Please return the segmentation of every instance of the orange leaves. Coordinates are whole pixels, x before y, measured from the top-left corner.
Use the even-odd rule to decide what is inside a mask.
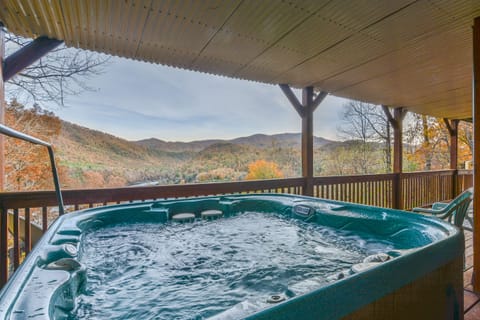
[[[283,173],[279,169],[276,163],[263,160],[258,160],[247,165],[249,170],[245,180],[267,179],[282,178],[284,177]]]
[[[36,145],[13,138],[5,137],[5,164],[6,182],[5,189],[9,191],[23,191],[53,189],[51,168],[47,151],[45,147]],[[13,100],[6,108],[5,119],[7,125],[19,131],[48,142],[60,132],[60,120],[52,114],[35,105],[32,109],[27,109]]]

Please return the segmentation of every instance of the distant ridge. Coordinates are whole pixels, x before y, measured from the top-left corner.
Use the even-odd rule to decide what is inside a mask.
[[[168,142],[160,139],[154,138],[150,138],[137,141],[132,141],[132,143],[145,147],[149,149],[157,149],[170,152],[198,152],[214,144],[224,142],[224,140],[203,140],[188,142]]]
[[[171,152],[199,152],[215,144],[220,144],[227,143],[232,144],[253,146],[259,148],[270,148],[274,146],[285,147],[301,147],[301,133],[282,133],[280,134],[267,135],[265,134],[256,134],[249,136],[236,138],[229,140],[223,140],[219,139],[215,140],[201,140],[189,142],[167,142],[159,139],[153,138],[136,141],[134,143],[149,149],[156,149]],[[321,137],[314,137],[314,147],[320,147],[335,142]]]

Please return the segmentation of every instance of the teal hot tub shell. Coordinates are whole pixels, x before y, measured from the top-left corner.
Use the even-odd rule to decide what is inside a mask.
[[[203,210],[221,210],[226,218],[251,211],[263,213],[275,212],[286,216],[335,229],[373,234],[389,240],[398,247],[391,259],[360,272],[342,273],[322,287],[289,298],[277,304],[258,303],[258,309],[241,318],[256,319],[401,319],[407,317],[414,319],[463,319],[463,300],[462,275],[464,242],[463,233],[453,226],[437,219],[401,211],[300,196],[273,194],[239,195],[145,202],[94,208],[65,215],[56,220],[0,293],[0,319],[69,319],[70,312],[75,308],[77,297],[84,289],[88,275],[78,256],[85,233],[90,230],[120,223],[150,222],[162,224],[168,222],[178,212],[193,212],[198,220]],[[215,318],[233,319],[237,317],[227,307],[225,311]]]

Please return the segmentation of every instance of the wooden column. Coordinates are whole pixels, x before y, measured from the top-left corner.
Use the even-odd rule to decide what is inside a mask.
[[[458,169],[458,130],[459,120],[453,120],[449,121],[448,119],[444,119],[446,125],[450,135],[450,169],[454,170]]]
[[[474,259],[473,264],[473,277],[472,281],[473,287],[476,292],[480,292],[480,195],[479,197],[480,191],[480,17],[474,18],[473,37],[473,112],[474,134],[474,144],[473,159],[474,163],[473,172],[473,184],[474,188],[473,207],[474,214],[473,237],[473,245],[474,251],[473,255]]]
[[[304,107],[304,114],[302,118],[302,172],[305,179],[305,187],[304,194],[306,195],[313,196],[313,178],[314,174],[313,169],[313,107],[312,103],[313,101],[313,87],[307,87],[302,90],[302,103]]]
[[[403,169],[403,120],[407,112],[405,108],[400,107],[394,109],[394,114],[393,118],[395,123],[395,126],[392,125],[394,129],[394,154],[393,171],[396,173],[402,173]]]
[[[444,119],[444,121],[450,136],[450,169],[455,170],[452,177],[452,199],[456,197],[457,193],[458,177],[458,130],[459,120],[452,120]]]
[[[305,180],[303,195],[314,196],[313,187],[313,178],[314,174],[313,165],[313,114],[315,110],[327,95],[328,93],[324,92],[320,92],[315,98],[314,94],[314,90],[311,86],[303,88],[302,93],[302,103],[300,103],[288,84],[280,84],[280,87],[290,102],[302,119],[302,175]]]
[[[8,279],[8,266],[7,262],[8,250],[8,239],[7,212],[0,206],[0,288],[4,286]],[[4,136],[0,134],[0,192],[4,191],[5,179],[4,144]],[[0,76],[0,123],[4,124],[5,113],[5,97],[4,90],[5,88],[3,78],[4,77]],[[0,25],[0,75],[3,75],[4,50],[4,35],[3,26]]]
[[[0,191],[4,191],[5,181],[5,169],[4,152],[5,154],[4,145],[4,136],[0,134]],[[5,88],[3,76],[0,76],[0,123],[3,124],[5,123]],[[4,35],[3,26],[0,25],[0,75],[3,75],[4,70],[5,50]]]
[[[393,183],[392,192],[392,203],[393,208],[399,209],[403,209],[403,192],[401,178],[401,174],[403,170],[403,120],[407,113],[406,109],[402,107],[395,108],[394,111],[393,116],[387,106],[382,106],[383,110],[389,121],[393,129],[394,136],[393,159],[393,172],[395,175],[395,179]]]

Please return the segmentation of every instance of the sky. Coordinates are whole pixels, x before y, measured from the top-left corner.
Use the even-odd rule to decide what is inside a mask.
[[[259,133],[270,134],[301,131],[301,119],[278,86],[233,79],[114,57],[103,73],[88,80],[88,86],[96,90],[67,98],[66,107],[57,108],[53,110],[60,118],[86,127],[115,135],[128,140],[138,140],[150,138],[156,138],[167,141],[190,141],[208,139],[230,139]],[[337,139],[336,132],[339,123],[341,107],[347,100],[329,95],[316,110],[314,114],[314,135],[330,139]],[[301,91],[296,91],[298,97]]]

